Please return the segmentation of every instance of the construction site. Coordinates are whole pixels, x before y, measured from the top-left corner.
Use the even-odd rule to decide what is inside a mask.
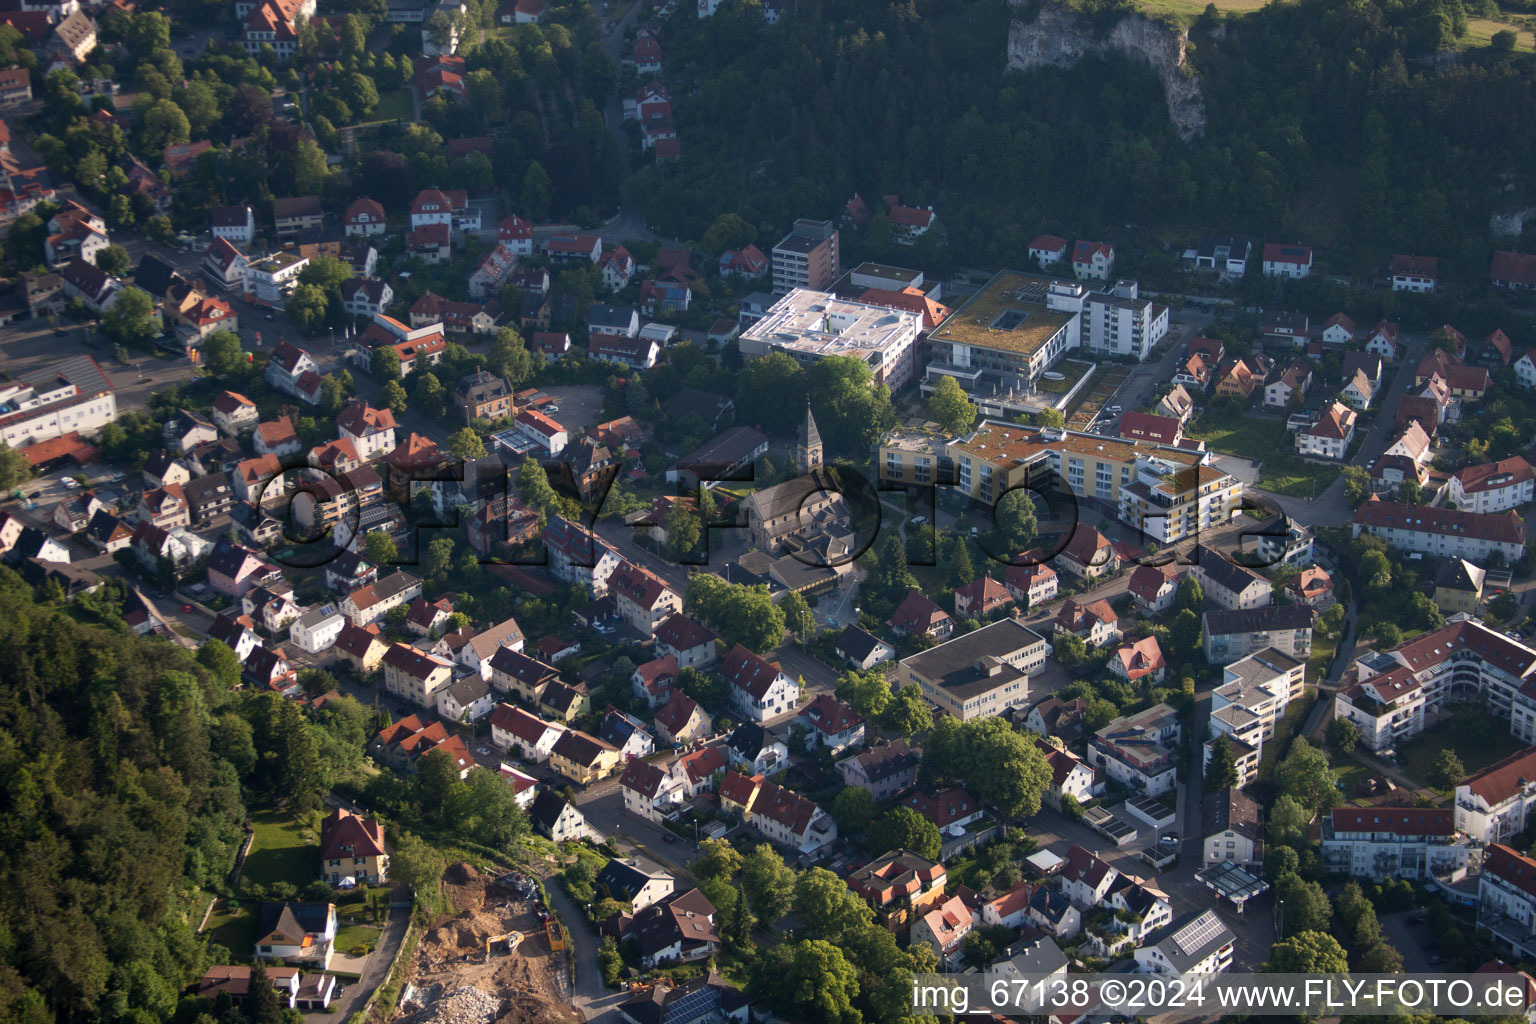
[[[498,878],[481,873],[462,861],[449,867],[443,883],[451,913],[444,915],[424,931],[409,967],[397,1012],[392,1019],[397,1024],[570,1024],[583,1019],[571,1006],[570,953],[561,924],[547,913],[531,880],[517,874]]]

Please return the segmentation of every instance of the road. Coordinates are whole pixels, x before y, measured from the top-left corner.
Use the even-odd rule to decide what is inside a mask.
[[[616,93],[609,100],[604,109],[605,122],[621,167],[620,209],[617,215],[601,227],[599,233],[605,242],[616,243],[630,240],[649,241],[656,239],[656,235],[647,228],[630,189],[631,168],[628,136],[624,127],[622,97]],[[619,21],[605,27],[605,33],[601,41],[605,51],[617,69],[620,63],[625,33],[638,19],[644,4],[634,3]]]
[[[550,876],[545,879],[550,904],[564,921],[570,944],[570,953],[575,969],[572,1005],[588,1020],[616,1024],[623,1019],[615,1007],[626,998],[627,993],[609,991],[603,984],[598,964],[598,943],[582,909],[568,896],[561,885]]]
[[[410,921],[411,907],[409,890],[402,885],[397,885],[392,893],[393,898],[387,920],[381,932],[377,947],[369,957],[360,977],[347,985],[343,995],[333,1004],[336,1012],[312,1015],[316,1021],[324,1017],[334,1020],[345,1020],[358,1010],[374,991],[385,982]]]

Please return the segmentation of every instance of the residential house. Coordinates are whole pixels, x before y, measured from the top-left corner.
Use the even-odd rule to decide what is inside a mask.
[[[1116,650],[1110,659],[1108,665],[1110,673],[1129,683],[1138,684],[1147,681],[1154,685],[1161,682],[1166,672],[1166,663],[1155,636],[1150,636],[1123,645]]]
[[[360,197],[349,204],[343,215],[344,234],[348,236],[369,236],[383,234],[386,229],[386,215],[382,204],[367,197]]]
[[[941,640],[946,639],[953,633],[954,625],[953,619],[936,604],[915,588],[910,590],[886,623],[898,636],[911,637],[923,636]]]
[[[254,403],[244,395],[230,391],[224,391],[215,397],[212,403],[211,418],[214,424],[228,435],[237,436],[245,430],[253,428],[259,418],[259,413]]]
[[[598,891],[621,903],[629,903],[637,912],[662,901],[674,893],[676,882],[672,876],[656,864],[633,857],[629,858],[610,858],[596,876],[594,883]]]
[[[1003,583],[1014,600],[1022,608],[1036,608],[1057,597],[1059,585],[1058,575],[1049,564],[1026,553],[1029,560],[1028,564],[1010,564],[1005,570]]]
[[[1103,785],[1094,769],[1077,756],[1064,748],[1055,746],[1040,737],[1034,741],[1052,772],[1052,781],[1043,798],[1047,804],[1059,810],[1063,808],[1065,799],[1069,797],[1079,805],[1085,805],[1102,793]]]
[[[908,920],[910,914],[922,914],[942,904],[946,897],[946,872],[943,864],[907,850],[898,849],[884,853],[847,875],[845,881],[851,891],[871,905],[881,920],[893,927],[899,927]]]
[[[732,731],[726,742],[725,750],[733,767],[750,776],[766,777],[777,774],[787,769],[789,765],[789,750],[786,744],[761,726],[753,723],[745,723]]]
[[[1435,291],[1438,283],[1438,258],[1399,254],[1392,257],[1389,268],[1389,275],[1393,292],[1406,291],[1417,293],[1430,293]]]
[[[666,817],[682,806],[684,785],[682,780],[674,771],[676,764],[666,767],[635,758],[628,761],[619,781],[619,788],[627,811],[655,824],[661,824]]]
[[[1364,349],[1367,353],[1377,355],[1387,362],[1395,361],[1398,351],[1398,325],[1382,319],[1364,335]]]
[[[273,200],[274,232],[280,237],[319,229],[323,225],[324,215],[318,196],[303,196],[301,197],[279,198]]]
[[[895,659],[896,650],[892,645],[855,625],[850,624],[838,635],[834,652],[847,663],[858,670],[868,670],[879,664]]]
[[[679,745],[693,742],[709,734],[713,724],[711,716],[694,701],[679,690],[675,690],[654,716],[653,722],[658,738],[663,742]]]
[[[1324,610],[1335,602],[1333,579],[1326,570],[1316,566],[1312,566],[1302,570],[1298,576],[1285,586],[1285,593],[1293,602]]]
[[[371,316],[375,314],[383,314],[394,298],[393,289],[384,281],[374,278],[361,279],[353,278],[343,283],[340,290],[344,308],[347,313],[358,316]]]
[[[528,810],[530,820],[545,837],[555,842],[579,841],[585,839],[600,841],[602,837],[587,821],[576,807],[551,790],[541,788]]]
[[[445,659],[424,653],[410,645],[396,642],[385,654],[382,661],[385,689],[395,696],[410,700],[423,707],[436,706],[438,691],[447,687],[453,680],[453,663]]]
[[[1089,647],[1100,647],[1112,642],[1121,636],[1117,614],[1107,600],[1103,599],[1084,605],[1069,597],[1063,604],[1053,620],[1053,632],[1059,634],[1068,634],[1082,639]]]
[[[732,704],[750,721],[760,723],[794,709],[798,702],[800,688],[774,664],[763,659],[738,643],[721,660],[719,671],[729,684]]]
[[[330,903],[261,901],[257,909],[256,939],[254,954],[259,960],[276,960],[291,963],[309,962],[328,967],[337,931],[336,905]]]
[[[1109,281],[1115,263],[1115,249],[1109,243],[1079,240],[1074,245],[1071,259],[1074,276],[1079,280],[1088,280]]]
[[[297,431],[291,419],[285,415],[275,420],[258,423],[253,433],[252,444],[258,455],[271,456],[279,459],[285,456],[296,454],[302,449]]]
[[[625,759],[636,759],[648,757],[655,752],[656,746],[653,737],[648,733],[644,721],[610,706],[604,713],[598,731],[598,738],[618,749]]]
[[[865,726],[862,718],[829,694],[822,693],[802,709],[796,721],[806,729],[808,749],[828,749],[834,756],[851,747],[858,746],[864,743]]]
[[[210,233],[215,238],[224,238],[238,245],[248,245],[255,240],[255,219],[253,209],[247,204],[242,206],[216,207],[210,211]]]
[[[1029,260],[1044,269],[1064,259],[1067,252],[1067,240],[1054,235],[1042,234],[1034,238],[1028,245],[1028,256]]]
[[[393,573],[348,593],[342,603],[342,612],[353,626],[367,626],[379,621],[393,608],[407,603],[421,595],[423,583],[420,579],[400,569]]]
[[[1264,388],[1264,404],[1269,407],[1283,409],[1295,402],[1299,402],[1309,389],[1312,381],[1312,368],[1305,360],[1295,359],[1281,367],[1277,364],[1268,375]]]
[[[326,603],[311,608],[293,621],[289,629],[289,639],[295,646],[309,654],[317,654],[334,646],[346,625],[346,620],[334,603]]]
[[[1297,431],[1295,435],[1295,447],[1300,455],[1342,460],[1354,438],[1357,418],[1357,412],[1340,402],[1332,401],[1320,411],[1316,420],[1309,426]]]
[[[911,931],[911,943],[924,944],[933,949],[943,967],[955,970],[962,961],[962,942],[977,926],[977,919],[965,902],[957,895],[949,898],[941,905],[916,918]]]
[[[602,778],[616,770],[623,762],[624,758],[620,751],[604,741],[574,729],[567,729],[556,741],[550,752],[550,765],[556,771],[578,785],[585,786]]]
[[[1135,608],[1144,614],[1155,615],[1165,611],[1172,607],[1176,597],[1181,574],[1176,564],[1170,563],[1161,566],[1139,565],[1129,577],[1127,589],[1132,597]]]
[[[562,723],[548,721],[510,704],[500,703],[492,710],[490,718],[490,737],[492,745],[504,752],[514,753],[525,762],[537,764],[548,760],[557,740],[568,730]]]
[[[395,433],[396,423],[393,412],[387,408],[375,408],[365,401],[356,401],[347,406],[335,419],[341,437],[351,440],[361,460],[372,461],[393,451],[396,443]]]
[[[919,757],[903,739],[897,739],[836,762],[839,774],[844,786],[865,789],[879,803],[898,795],[915,784]]]
[[[1014,598],[1006,587],[989,576],[985,576],[956,588],[954,592],[955,617],[963,619],[984,619],[1002,610],[1013,603]]]
[[[335,640],[334,647],[341,661],[362,675],[369,675],[378,670],[388,646],[380,639],[375,627],[364,628],[348,623],[343,625]]]
[[[492,676],[491,663],[497,651],[506,648],[521,653],[525,642],[523,632],[515,619],[510,617],[472,635],[459,649],[455,657],[456,663],[483,679],[489,680]]]
[[[650,708],[655,709],[666,703],[672,694],[678,678],[679,669],[676,657],[667,654],[637,666],[631,676],[631,688],[638,698],[645,701]]]
[[[499,692],[509,692],[527,704],[537,704],[544,695],[546,689],[558,680],[559,673],[557,669],[521,651],[508,647],[500,647],[493,652],[490,662],[492,684]]]
[[[1257,802],[1234,785],[1207,793],[1202,802],[1202,815],[1204,823],[1201,868],[1208,868],[1223,862],[1234,862],[1247,869],[1263,864],[1264,856],[1264,834],[1260,818],[1260,808]]]
[[[1143,945],[1134,952],[1138,972],[1187,977],[1191,975],[1223,973],[1231,967],[1236,938],[1213,910],[1192,911],[1148,936]]]
[[[1305,278],[1313,272],[1313,249],[1309,246],[1280,243],[1265,243],[1261,254],[1263,274],[1268,277]]]
[[[321,821],[320,838],[321,880],[337,885],[349,878],[360,884],[381,885],[388,881],[388,856],[382,822],[338,808]]]
[[[1091,581],[1117,572],[1120,567],[1120,557],[1109,540],[1096,528],[1080,521],[1074,528],[1071,536],[1056,558],[1068,571],[1086,581]]]
[[[209,248],[203,262],[203,275],[225,291],[243,291],[247,272],[250,266],[250,259],[227,239],[215,239]]]
[[[1202,543],[1196,547],[1193,571],[1203,588],[1206,598],[1223,608],[1232,609],[1261,607],[1270,603],[1272,596],[1272,585],[1267,579],[1250,569],[1237,563],[1220,552]]]

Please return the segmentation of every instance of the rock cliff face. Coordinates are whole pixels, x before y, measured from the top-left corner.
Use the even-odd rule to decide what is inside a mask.
[[[1134,13],[1121,18],[1106,34],[1098,35],[1086,17],[1047,1],[1031,21],[1014,20],[1008,40],[1008,67],[1022,71],[1043,67],[1069,67],[1085,56],[1119,56],[1149,65],[1161,81],[1170,118],[1180,139],[1188,141],[1205,133],[1206,114],[1198,77],[1185,62],[1187,34]]]

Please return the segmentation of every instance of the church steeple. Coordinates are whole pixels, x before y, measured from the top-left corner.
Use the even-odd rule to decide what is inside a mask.
[[[823,466],[823,444],[808,401],[807,401],[804,420],[799,430],[795,447],[795,457],[799,472],[803,474],[812,472]]]

